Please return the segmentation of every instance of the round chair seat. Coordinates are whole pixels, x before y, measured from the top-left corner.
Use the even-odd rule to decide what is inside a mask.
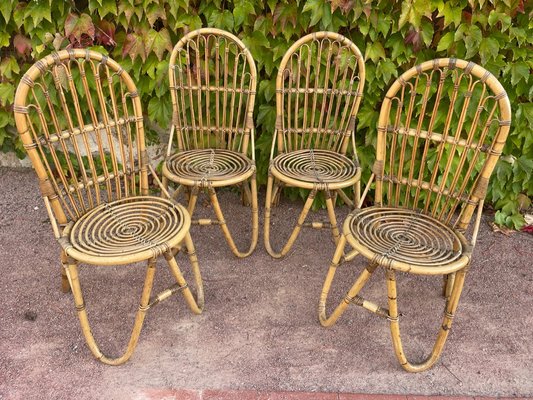
[[[149,196],[138,196],[118,200],[100,205],[84,215],[74,223],[70,230],[66,232],[71,247],[67,249],[67,254],[80,261],[89,263],[110,264],[121,264],[149,259],[159,255],[178,245],[184,238],[190,227],[190,218],[186,210],[183,206],[162,198]]]
[[[337,189],[350,186],[357,182],[360,178],[361,169],[354,162],[344,155],[333,151],[316,149],[313,150],[305,149],[280,154],[271,161],[271,173],[278,179],[291,185],[308,189],[312,189],[317,185],[327,185],[331,189]]]
[[[204,186],[210,184],[214,187],[226,186],[241,182],[252,176],[255,170],[254,162],[243,154],[235,151],[220,149],[199,149],[179,152],[169,157],[163,165],[163,175],[174,182],[189,186],[199,185]]]
[[[383,207],[374,206],[354,211],[349,215],[344,224],[344,233],[349,243],[364,256],[385,267],[407,272],[432,275],[452,273],[462,268],[468,264],[471,253],[471,247],[461,233],[432,217],[415,210],[401,208]]]

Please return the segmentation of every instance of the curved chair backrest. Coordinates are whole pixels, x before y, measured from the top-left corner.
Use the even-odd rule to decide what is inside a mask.
[[[475,63],[457,59],[435,59],[421,64],[406,71],[392,85],[386,95],[381,109],[378,126],[377,154],[373,171],[376,177],[376,203],[418,209],[460,229],[466,229],[475,208],[486,195],[489,178],[501,153],[510,128],[511,118],[510,104],[505,91],[497,79],[485,69]]]
[[[54,53],[36,62],[24,75],[17,89],[14,108],[16,125],[24,146],[39,178],[42,195],[50,203],[57,221],[62,224],[75,220],[99,204],[128,196],[148,193],[147,165],[141,104],[136,87],[131,78],[115,61],[97,52],[80,49],[72,49]]]
[[[173,127],[170,137],[167,156],[172,154],[175,139],[179,150],[218,148],[232,150],[247,153],[251,135],[253,135],[253,111],[255,99],[257,74],[255,64],[251,54],[239,38],[228,32],[212,28],[202,28],[189,33],[176,44],[170,57],[169,76],[173,110]],[[252,156],[254,150],[252,137]]]
[[[302,37],[287,50],[280,64],[276,84],[276,100],[277,108],[276,131],[277,148],[279,153],[309,148],[334,150],[345,155],[349,144],[354,135],[355,119],[360,104],[365,82],[365,65],[360,51],[352,41],[336,33],[330,32],[317,32]]]

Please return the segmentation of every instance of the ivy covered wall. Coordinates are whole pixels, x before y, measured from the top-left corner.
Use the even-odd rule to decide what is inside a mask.
[[[259,86],[255,114],[258,138],[256,142],[260,180],[265,179],[272,135],[275,123],[275,79],[277,67],[284,53],[293,42],[303,35],[318,30],[332,30],[351,38],[365,55],[367,67],[367,84],[357,123],[358,151],[367,179],[373,159],[377,120],[381,99],[391,82],[406,69],[420,62],[438,57],[452,56],[480,63],[500,79],[510,98],[513,109],[513,119],[510,136],[502,159],[498,164],[491,183],[488,199],[497,210],[495,217],[497,223],[517,228],[525,224],[520,211],[530,206],[533,190],[533,79],[530,74],[533,67],[533,2],[525,0],[406,0],[402,1],[346,0],[100,0],[1,0],[0,5],[0,149],[23,157],[24,153],[14,127],[12,104],[15,88],[24,71],[37,59],[53,51],[70,47],[88,47],[107,53],[123,65],[134,76],[141,94],[147,123],[149,140],[157,142],[168,129],[171,118],[170,94],[168,90],[168,59],[173,46],[185,32],[201,27],[217,27],[231,31],[241,38],[252,52],[259,71]]]

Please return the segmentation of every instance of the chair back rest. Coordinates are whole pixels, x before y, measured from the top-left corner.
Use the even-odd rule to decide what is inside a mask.
[[[39,178],[42,195],[48,199],[55,216],[60,224],[75,220],[99,204],[130,196],[148,193],[147,163],[141,104],[136,87],[128,73],[110,58],[94,51],[79,49],[70,49],[54,53],[36,62],[24,75],[16,91],[14,106],[16,126],[28,155]]]
[[[175,144],[181,150],[216,148],[238,151],[245,154],[249,151],[254,152],[253,148],[249,149],[250,137],[253,133],[253,111],[255,99],[257,74],[255,64],[251,54],[242,41],[232,34],[223,30],[211,28],[203,28],[188,33],[175,46],[170,57],[169,74],[170,87],[173,109],[173,128],[170,137],[167,155],[171,156]]]
[[[287,50],[280,64],[276,84],[276,97],[277,113],[275,137],[278,153],[310,148],[331,150],[345,154],[351,139],[355,149],[354,135],[355,121],[365,84],[365,64],[360,51],[352,41],[336,33],[330,32],[317,32],[302,37]]]
[[[485,69],[475,63],[457,59],[435,59],[416,66],[403,73],[390,87],[382,104],[379,118],[376,160],[373,168],[376,178],[376,204],[417,209],[459,229],[466,229],[475,208],[486,195],[490,176],[501,153],[510,128],[511,118],[510,104],[505,91],[499,81]]]

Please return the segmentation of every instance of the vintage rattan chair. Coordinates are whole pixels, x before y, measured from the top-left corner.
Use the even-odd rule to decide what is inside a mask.
[[[200,189],[207,191],[217,219],[193,219],[194,224],[220,226],[228,244],[236,256],[245,257],[251,254],[256,247],[258,235],[258,218],[254,136],[253,112],[256,88],[256,67],[250,52],[237,37],[223,30],[211,28],[203,28],[188,33],[175,46],[170,58],[169,77],[173,109],[173,119],[166,157],[163,167],[163,183],[166,188],[170,180],[178,185],[173,195],[177,196],[184,187],[188,195],[188,211],[193,216]],[[238,249],[226,224],[215,189],[233,185],[241,185],[243,203],[251,205],[252,217],[252,235],[250,247],[244,253]]]
[[[352,302],[389,320],[396,356],[404,369],[413,372],[423,371],[431,367],[439,358],[450,330],[476,240],[489,178],[501,153],[509,130],[511,117],[510,104],[505,91],[496,78],[483,68],[473,63],[457,59],[436,59],[411,68],[400,76],[389,89],[382,104],[379,120],[376,159],[369,185],[365,188],[364,197],[371,183],[375,184],[374,206],[355,210],[348,217],[325,281],[319,304],[319,318],[322,325],[332,326]],[[444,291],[445,305],[443,321],[432,351],[427,359],[419,363],[411,363],[404,353],[400,335],[396,280],[396,271],[407,273],[426,275],[441,275],[445,277]],[[368,260],[368,265],[330,316],[326,316],[326,302],[336,270],[344,262],[354,259],[359,253]],[[388,297],[388,310],[360,296],[359,293],[377,267],[385,268]],[[473,227],[467,232],[473,213],[477,213]],[[352,250],[344,254],[346,242]]]
[[[354,187],[355,197],[359,197],[359,181],[361,172],[357,158],[354,135],[355,120],[363,92],[365,77],[364,61],[359,49],[348,39],[334,32],[317,32],[302,37],[288,49],[281,62],[277,76],[276,87],[277,120],[273,139],[266,196],[264,238],[265,247],[271,256],[277,258],[285,256],[293,245],[303,226],[315,228],[330,228],[336,243],[340,237],[334,207],[338,194],[350,206],[354,202],[344,193],[343,188]],[[271,207],[277,204],[282,187],[293,187],[310,190],[307,199],[288,240],[279,252],[272,247],[270,237]],[[304,222],[316,196],[319,191],[324,191],[329,222]],[[351,143],[352,159],[346,155]]]
[[[107,364],[118,365],[128,360],[135,349],[147,309],[180,290],[190,308],[197,315],[203,308],[202,280],[193,244],[189,232],[190,218],[185,208],[167,198],[149,196],[148,177],[150,168],[154,179],[159,181],[149,164],[146,152],[140,99],[136,87],[131,78],[115,61],[94,51],[73,49],[52,54],[36,62],[23,77],[16,92],[14,109],[17,128],[29,157],[38,176],[40,188],[50,219],[54,233],[61,247],[61,261],[63,265],[63,291],[71,289],[84,336],[94,357]],[[111,358],[104,356],[96,343],[90,328],[78,275],[78,264],[107,265],[123,265],[146,260],[148,265],[139,307],[127,349],[121,357]],[[166,260],[177,283],[155,297],[150,298],[157,258],[162,255]],[[176,262],[175,255],[183,247],[187,248],[196,286],[196,301]]]

